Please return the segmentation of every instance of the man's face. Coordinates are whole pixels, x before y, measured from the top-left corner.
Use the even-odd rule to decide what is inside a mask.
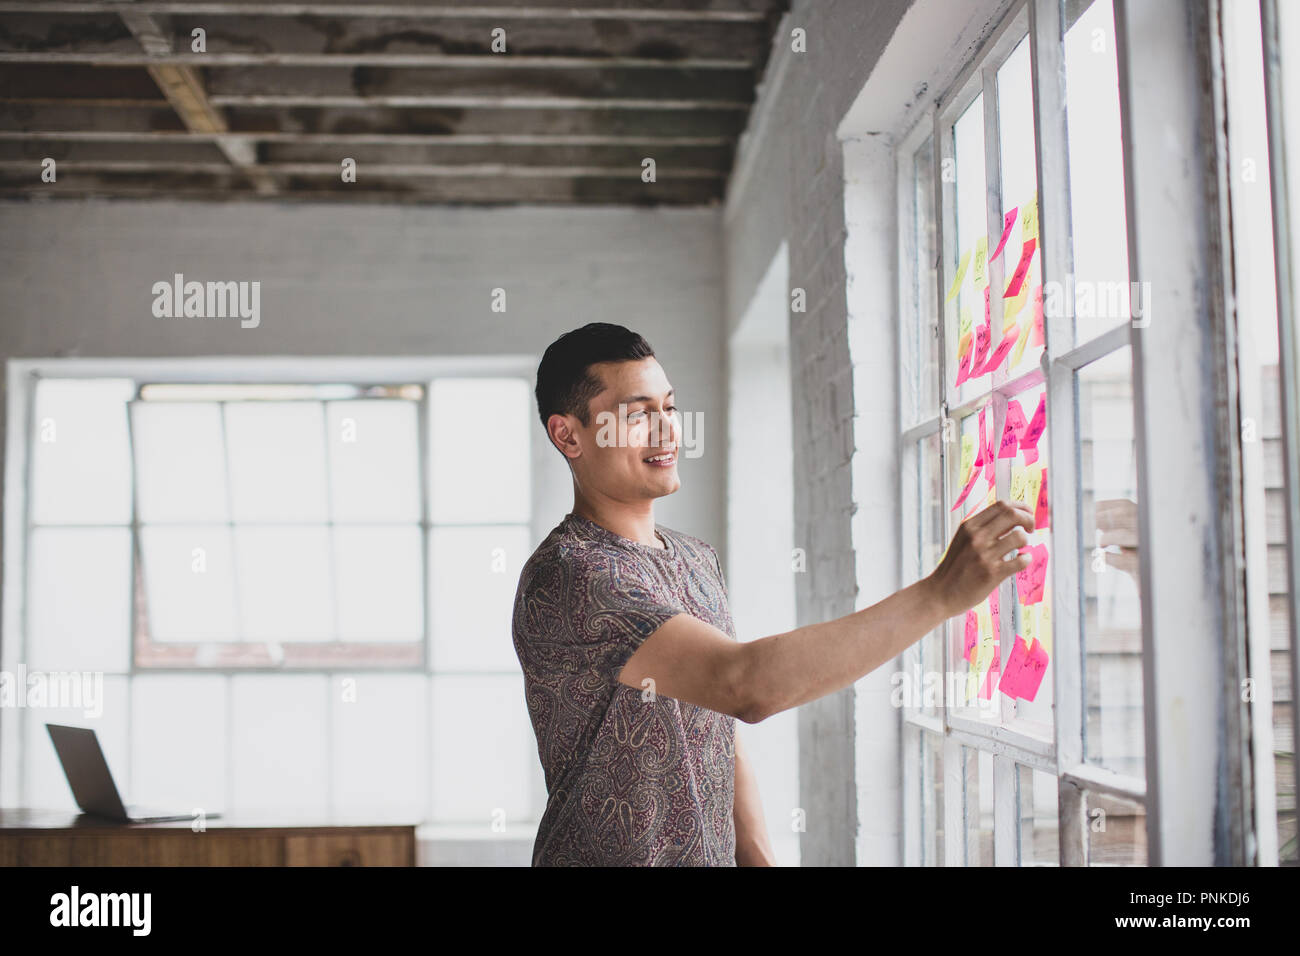
[[[603,493],[614,500],[632,501],[665,496],[680,488],[677,466],[681,432],[672,387],[656,358],[600,363],[591,366],[589,371],[603,383],[604,389],[589,402],[589,426],[570,418],[580,455],[569,455],[581,487]]]

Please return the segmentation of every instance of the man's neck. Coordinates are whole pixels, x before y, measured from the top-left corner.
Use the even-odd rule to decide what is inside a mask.
[[[572,512],[584,517],[621,536],[650,547],[661,548],[666,547],[655,533],[655,523],[653,511],[653,501],[647,501],[643,505],[631,506],[621,502],[595,501],[575,492],[575,499]]]

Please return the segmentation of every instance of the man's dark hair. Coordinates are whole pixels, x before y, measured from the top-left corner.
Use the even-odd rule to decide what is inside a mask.
[[[594,322],[563,334],[546,349],[538,368],[535,392],[540,419],[545,427],[551,414],[572,414],[585,426],[589,426],[589,401],[603,389],[603,384],[588,369],[595,363],[637,360],[655,356],[652,347],[641,335],[615,324]]]

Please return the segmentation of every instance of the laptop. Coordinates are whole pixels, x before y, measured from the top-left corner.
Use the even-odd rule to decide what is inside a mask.
[[[144,823],[194,820],[194,812],[180,813],[123,804],[94,730],[86,728],[46,724],[47,728],[77,804],[84,813],[126,823]],[[219,813],[204,811],[204,819],[219,817]]]

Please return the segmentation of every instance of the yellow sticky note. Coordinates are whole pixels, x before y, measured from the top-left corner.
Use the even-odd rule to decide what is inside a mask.
[[[1021,634],[1026,644],[1032,646],[1033,641],[1038,637],[1039,629],[1039,605],[1030,605],[1021,607]]]
[[[1041,462],[1027,468],[1026,503],[1031,509],[1035,507],[1037,503],[1042,477],[1042,471]]]
[[[1007,332],[1014,323],[1014,319],[1020,312],[1028,298],[1029,282],[1027,281],[1021,284],[1021,289],[1015,297],[1003,300],[1004,315],[1003,320],[1003,334]]]
[[[972,272],[974,289],[978,291],[989,285],[987,262],[987,241],[986,237],[980,237],[976,242],[974,249],[974,255]]]
[[[1021,243],[1030,239],[1037,239],[1039,234],[1037,197],[1036,195],[1021,206]]]
[[[983,504],[983,507],[987,508],[993,504],[996,500],[996,485],[990,487]]]
[[[960,471],[962,476],[963,485],[968,478],[975,456],[975,447],[976,437],[972,434],[967,434],[962,436],[960,467]]]
[[[1009,367],[1013,369],[1018,366],[1023,355],[1030,336],[1029,322],[1033,319],[1029,316],[1024,316],[1018,322],[1020,330],[1016,344],[1013,349]]]
[[[967,252],[962,255],[957,271],[951,284],[946,296],[945,302],[951,301],[957,294],[971,258],[971,253],[969,249]]]
[[[1025,466],[1020,464],[1013,464],[1012,469],[1010,488],[1010,500],[1023,503],[1027,502],[1027,470]]]
[[[963,337],[972,333],[973,329],[973,317],[969,305],[963,304],[960,314],[959,329],[959,335]]]

